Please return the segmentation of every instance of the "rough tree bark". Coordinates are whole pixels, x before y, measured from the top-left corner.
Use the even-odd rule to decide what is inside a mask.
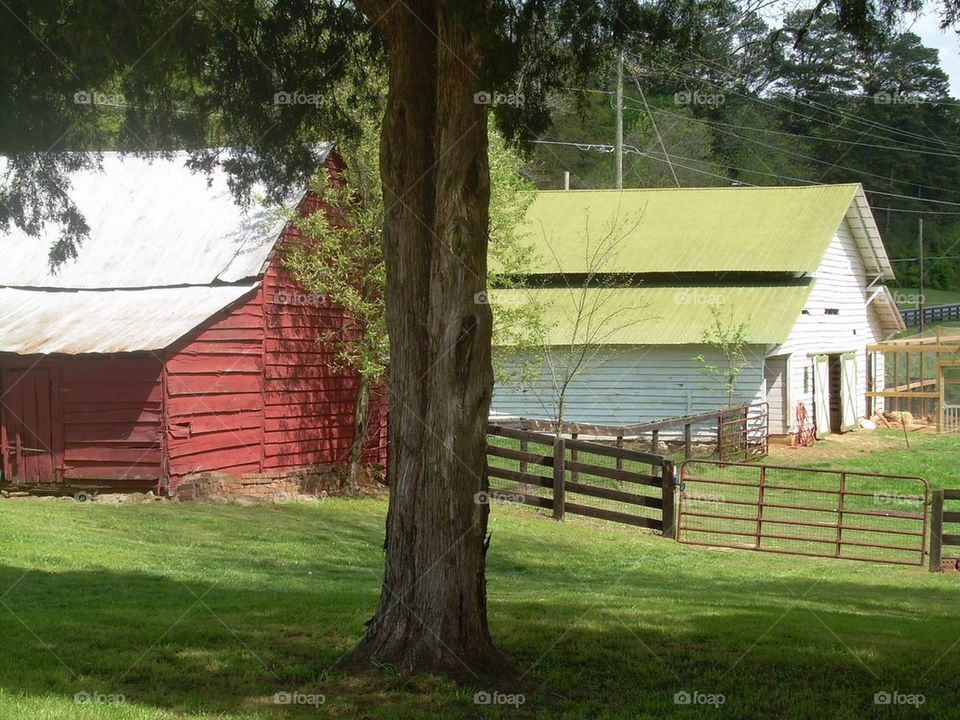
[[[358,384],[355,398],[354,417],[354,432],[344,485],[341,489],[351,493],[357,488],[364,445],[366,439],[369,422],[370,381],[365,375],[361,374],[358,379]]]
[[[474,102],[480,56],[476,18],[472,22],[464,15],[478,11],[482,3],[409,0],[399,3],[357,0],[357,5],[383,31],[389,47],[389,90],[381,146],[381,170],[386,211],[383,245],[387,270],[386,301],[390,348],[389,389],[390,398],[389,503],[385,542],[386,562],[380,604],[354,657],[391,664],[402,674],[432,671],[471,678],[503,668],[487,628],[485,565],[488,506],[475,502],[476,493],[486,489],[485,464],[486,423],[493,382],[490,354],[492,319],[490,308],[476,300],[485,287],[489,190],[486,108]]]

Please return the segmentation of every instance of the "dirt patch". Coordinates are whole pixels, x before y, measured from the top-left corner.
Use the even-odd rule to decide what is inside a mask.
[[[904,440],[902,435],[881,434],[874,431],[861,430],[848,433],[831,435],[817,441],[811,448],[793,447],[784,444],[770,443],[768,462],[776,465],[778,460],[793,464],[799,458],[808,458],[813,461],[854,458],[873,453],[904,449]]]

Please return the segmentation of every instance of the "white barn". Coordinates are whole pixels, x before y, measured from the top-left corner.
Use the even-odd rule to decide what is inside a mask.
[[[883,367],[868,367],[865,347],[904,329],[902,318],[884,281],[895,277],[861,185],[794,187],[738,187],[609,191],[563,191],[539,193],[528,213],[522,233],[539,249],[539,259],[530,269],[526,289],[492,290],[491,303],[514,304],[533,297],[544,306],[550,352],[568,352],[571,345],[592,344],[598,348],[565,392],[564,420],[573,422],[622,425],[711,411],[730,404],[723,384],[703,373],[701,355],[710,363],[722,364],[722,356],[705,344],[704,333],[719,316],[726,327],[744,326],[747,362],[738,376],[734,404],[768,401],[773,434],[796,431],[797,404],[802,403],[821,434],[850,430],[878,407],[867,404],[866,391],[883,387]],[[496,385],[491,414],[551,420],[556,417],[556,374],[546,362],[538,376]],[[497,351],[507,367],[530,358],[500,347]]]

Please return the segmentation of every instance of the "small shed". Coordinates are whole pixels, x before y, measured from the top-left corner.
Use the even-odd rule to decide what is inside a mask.
[[[724,365],[723,357],[703,341],[718,309],[725,324],[744,326],[746,364],[739,375],[733,404],[768,403],[771,433],[795,432],[798,405],[803,405],[821,434],[852,429],[882,401],[882,396],[867,397],[867,391],[883,390],[884,374],[882,355],[867,356],[866,347],[904,329],[903,320],[884,282],[895,277],[861,185],[685,188],[681,189],[554,191],[537,193],[521,230],[540,253],[524,279],[527,289],[491,290],[491,302],[512,305],[533,297],[545,306],[550,348],[571,344],[572,328],[599,324],[612,315],[611,332],[599,332],[589,367],[575,376],[566,391],[566,419],[571,422],[625,425],[709,412],[731,404],[723,387],[703,374],[699,355],[713,365]],[[551,420],[556,386],[547,368],[539,377],[500,384],[495,391],[491,410],[501,415]],[[531,357],[502,349],[507,365],[521,365]]]
[[[284,249],[298,234],[279,211],[322,212],[317,200],[304,191],[281,208],[235,204],[224,172],[208,178],[185,167],[186,154],[136,158],[106,153],[102,171],[75,173],[69,193],[91,228],[77,259],[51,271],[46,252],[60,228],[52,227],[39,239],[11,229],[0,240],[0,447],[4,483],[60,483],[170,492],[189,474],[213,470],[230,474],[281,473],[337,464],[347,456],[352,441],[356,378],[333,370],[333,351],[317,338],[344,321],[344,313],[296,285],[282,263]],[[385,464],[385,414],[378,405],[374,411],[364,459]],[[343,167],[328,145],[325,171],[335,173]]]

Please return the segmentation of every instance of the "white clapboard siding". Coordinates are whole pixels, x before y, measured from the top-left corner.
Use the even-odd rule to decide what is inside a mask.
[[[720,383],[704,375],[694,357],[703,353],[712,364],[722,365],[721,356],[701,345],[633,346],[604,349],[587,371],[575,377],[566,393],[565,421],[622,425],[710,411],[728,406],[727,396]],[[554,416],[554,385],[545,369],[537,380],[524,384],[499,384],[495,389],[491,409],[495,414],[551,420]],[[762,346],[748,348],[748,363],[739,376],[736,404],[753,402],[760,398],[763,379]],[[503,366],[511,368],[511,360],[506,358]]]
[[[803,312],[796,322],[786,342],[770,351],[768,356],[790,354],[790,382],[788,419],[791,430],[796,430],[796,404],[803,402],[812,421],[813,415],[813,355],[855,352],[857,364],[857,418],[865,416],[867,408],[865,395],[867,384],[866,345],[884,339],[878,312],[866,304],[870,291],[866,288],[873,278],[868,278],[860,255],[853,240],[846,220],[844,220],[815,274],[815,284]],[[882,387],[883,371],[881,359],[876,382]],[[839,314],[827,314],[826,309],[837,309]]]

